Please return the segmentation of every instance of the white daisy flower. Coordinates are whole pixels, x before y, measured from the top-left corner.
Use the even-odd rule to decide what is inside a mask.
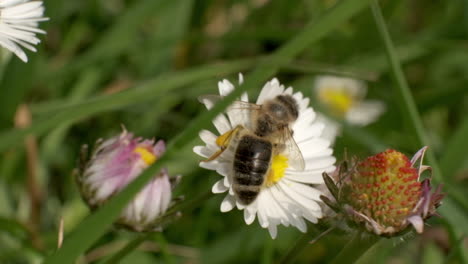
[[[323,104],[329,111],[333,115],[338,118],[341,118],[353,125],[364,126],[376,121],[379,116],[385,111],[385,103],[375,100],[364,100],[367,93],[367,85],[362,81],[344,77],[328,76],[320,76],[316,78],[314,88],[315,95],[319,102]],[[320,114],[319,119],[327,125],[323,135],[333,142],[335,138],[340,132],[341,128],[340,124]]]
[[[280,95],[290,95],[296,100],[298,107],[298,118],[291,127],[294,133],[293,137],[304,159],[305,165],[304,170],[300,171],[288,166],[288,158],[281,154],[272,157],[268,173],[258,195],[253,202],[246,205],[239,200],[233,189],[232,182],[234,154],[233,148],[228,148],[214,160],[207,162],[201,162],[200,166],[204,168],[217,171],[223,178],[214,184],[212,189],[213,193],[227,193],[221,204],[221,212],[227,212],[236,207],[240,210],[244,210],[244,219],[247,224],[251,224],[257,216],[260,224],[263,228],[268,228],[271,237],[275,238],[277,234],[277,226],[281,224],[285,226],[291,225],[305,233],[307,229],[306,220],[316,223],[323,215],[319,196],[323,193],[317,188],[323,184],[322,172],[331,172],[335,169],[334,164],[336,160],[333,156],[329,141],[321,137],[324,124],[319,122],[314,122],[316,115],[312,108],[308,107],[309,99],[304,97],[300,92],[293,93],[292,87],[286,88],[275,78],[265,84],[256,102],[259,105]],[[213,122],[220,135],[224,134],[239,125],[252,129],[251,119],[250,115],[240,115],[237,111],[227,109],[227,115],[221,113]],[[217,143],[220,137],[207,130],[202,130],[199,135],[207,146],[194,146],[194,152],[201,156],[206,158],[210,157],[220,149]],[[235,87],[228,80],[224,80],[218,84],[220,96],[227,96]],[[203,102],[208,109],[214,106],[214,101],[207,97]],[[248,94],[243,94],[240,100],[248,102]],[[242,75],[240,75],[238,83],[242,84]]]
[[[40,43],[40,39],[36,37],[36,33],[45,34],[45,30],[38,29],[38,22],[45,21],[49,18],[43,17],[44,9],[42,1],[14,0],[0,0],[0,45],[9,50],[19,57],[23,61],[27,63],[28,59],[22,47],[34,52],[36,51],[35,45]]]

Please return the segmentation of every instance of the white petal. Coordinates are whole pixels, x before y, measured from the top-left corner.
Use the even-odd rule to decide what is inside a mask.
[[[322,195],[321,191],[315,188],[313,188],[304,184],[298,183],[291,181],[285,180],[283,180],[279,182],[279,186],[283,189],[285,194],[289,195],[290,194],[296,195],[297,194],[303,197],[298,197],[299,198],[304,198],[312,200],[320,201],[320,195]],[[315,207],[315,205],[311,205],[311,209]],[[302,200],[300,200],[306,203],[309,201]],[[301,205],[303,205],[302,202]]]
[[[10,40],[4,37],[1,37],[0,35],[0,45],[14,53],[17,56],[24,62],[27,62],[28,60],[28,59],[25,53],[17,44]]]
[[[245,209],[244,212],[244,219],[247,225],[250,225],[254,221],[256,216],[256,212],[252,213],[247,209]]]
[[[305,159],[308,159],[316,157],[324,156],[329,157],[331,153],[325,152],[327,153],[323,152],[329,149],[330,142],[325,139],[321,138],[313,138],[299,143],[298,144],[298,145]]]
[[[234,89],[234,85],[230,82],[228,80],[224,79],[223,81],[218,83],[219,92],[221,96],[226,96],[231,93]]]
[[[216,146],[216,142],[217,136],[210,131],[206,130],[203,130],[199,132],[199,135],[201,139],[202,139],[204,143],[208,145],[212,145]]]
[[[238,76],[238,81],[239,85],[243,84],[244,80],[243,74],[241,73],[239,73]]]
[[[216,170],[219,166],[219,162],[215,160],[214,161],[206,162],[200,162],[199,165],[200,167],[211,170]]]
[[[226,177],[226,179],[229,174],[231,170],[232,169],[228,166],[218,166],[217,170],[216,170],[218,174],[219,174]]]
[[[220,212],[226,212],[230,211],[234,208],[235,204],[235,199],[234,197],[230,195],[226,195],[221,204],[220,210],[222,211]]]
[[[241,96],[241,101],[249,102],[248,95],[245,91]]]
[[[209,111],[216,103],[216,101],[209,97],[202,97],[198,99],[201,103],[205,105],[205,106]]]
[[[407,219],[413,226],[417,232],[417,233],[421,234],[423,232],[424,226],[424,222],[420,215],[414,215],[412,216],[411,216]]]
[[[217,129],[220,134],[223,134],[230,130],[232,128],[228,120],[224,114],[219,114],[213,121],[213,123]]]
[[[306,165],[306,170],[312,170],[319,169],[323,169],[324,171],[332,167],[332,165],[336,162],[336,158],[332,156],[327,156],[329,157],[312,158],[308,159]],[[286,170],[290,171],[293,169],[288,169]]]
[[[265,84],[261,91],[257,100],[257,104],[262,104],[267,100],[273,99],[274,98],[278,95],[279,95],[284,92],[284,87],[279,85],[279,81],[275,78]]]
[[[277,226],[275,225],[269,225],[268,228],[268,230],[273,240],[274,239],[275,239],[277,235]]]
[[[242,210],[246,207],[245,205],[241,203],[237,200],[236,201],[236,205],[237,209]]]
[[[268,218],[265,211],[267,208],[268,202],[265,203],[265,201],[263,198],[265,195],[262,191],[257,198],[259,205],[259,209],[257,212],[258,220],[261,226],[264,228],[268,227],[269,223]]]
[[[310,222],[315,224],[316,223],[318,222],[318,218],[321,218],[322,216],[322,212],[320,211],[305,211],[302,216]]]
[[[218,181],[212,186],[212,192],[215,193],[222,193],[226,192],[229,188],[225,186],[223,182],[224,181],[223,179]]]
[[[231,108],[227,110],[227,115],[229,119],[230,123],[233,128],[237,126],[238,125],[242,125],[243,127],[250,128],[251,126],[251,111],[248,109]]]
[[[346,114],[346,120],[352,124],[364,126],[369,124],[375,121],[385,110],[385,104],[379,101],[365,101],[351,108]]]
[[[229,177],[224,177],[223,182],[224,186],[229,187],[231,186]]]
[[[208,148],[203,146],[196,146],[193,148],[193,152],[205,158],[207,158],[211,156],[214,152]]]
[[[328,76],[321,76],[316,78],[314,86],[315,92],[318,94],[325,89],[329,90],[330,89],[341,91],[346,91],[351,97],[360,99],[364,97],[367,92],[367,87],[365,83],[361,81],[349,78],[344,77]]]
[[[286,179],[297,182],[301,183],[314,184],[322,184],[324,183],[322,175],[322,173],[311,174],[299,175],[294,175],[294,173],[293,172],[289,172],[283,177]]]

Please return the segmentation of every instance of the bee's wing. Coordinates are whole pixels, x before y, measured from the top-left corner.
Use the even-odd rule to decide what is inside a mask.
[[[261,105],[259,105],[243,101],[235,101],[225,110],[230,120],[233,127],[237,125],[241,125],[245,126],[251,130],[253,126],[252,121],[253,116],[261,109]],[[198,97],[199,101],[207,106],[208,109],[212,108],[214,104],[218,103],[224,97],[217,95],[205,95]]]
[[[235,110],[239,109],[246,110],[254,111],[256,110],[260,110],[261,106],[256,104],[243,101],[235,101],[227,108],[230,109]],[[198,97],[198,100],[200,103],[207,104],[207,103],[213,105],[217,103],[223,99],[223,96],[217,95],[203,95]]]
[[[297,170],[302,171],[305,169],[305,162],[302,154],[299,148],[292,135],[294,135],[293,134],[292,130],[288,127],[287,127],[282,130],[282,135],[281,140],[285,147],[284,150],[288,157],[288,160],[289,166]]]

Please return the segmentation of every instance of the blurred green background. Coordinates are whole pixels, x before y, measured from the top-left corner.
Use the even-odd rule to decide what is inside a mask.
[[[90,213],[80,198],[72,176],[81,145],[118,134],[123,126],[140,136],[172,141],[204,108],[196,99],[198,95],[217,93],[217,82],[223,78],[236,82],[238,72],[249,73],[263,57],[271,53],[298,34],[308,21],[320,17],[340,0],[294,0],[284,1],[262,0],[175,0],[169,1],[93,0],[71,1],[49,0],[45,2],[47,21],[39,26],[47,31],[36,53],[28,52],[29,62],[25,64],[15,57],[3,57],[0,70],[0,263],[38,263],[56,250],[59,222],[63,216],[65,235]],[[468,177],[468,0],[443,1],[394,0],[380,2],[387,24],[430,142],[446,180],[466,191]],[[181,219],[168,226],[161,235],[155,235],[124,259],[121,263],[274,263],[283,257],[302,235],[296,229],[280,227],[277,240],[273,240],[256,222],[250,226],[245,225],[242,212],[220,213],[219,207],[224,195],[205,195],[220,176],[198,167],[199,158],[192,151],[192,147],[202,142],[194,135],[193,143],[179,151],[179,159],[169,161],[169,173],[185,175],[175,193],[198,202],[182,212]],[[334,150],[338,160],[346,153],[363,157],[391,147],[411,155],[421,147],[408,131],[398,106],[401,102],[394,92],[395,83],[370,9],[366,8],[356,16],[342,24],[282,68],[277,76],[281,82],[311,97],[314,77],[323,74],[347,76],[368,81],[369,97],[386,102],[387,111],[377,122],[364,128],[346,126],[342,137],[337,139]],[[422,236],[408,235],[401,239],[383,239],[361,258],[360,263],[461,263],[468,248],[467,232],[468,212],[458,207],[443,207],[451,217],[433,218]],[[333,258],[350,238],[349,234],[334,232],[307,246],[297,256],[297,263],[325,263]],[[78,263],[93,263],[113,254],[138,235],[123,230],[110,230],[81,257]],[[27,105],[33,136],[24,141],[15,118],[19,105]],[[324,229],[310,224],[308,237],[311,241]],[[167,81],[181,84],[175,88],[159,87]],[[27,182],[32,173],[38,182]]]

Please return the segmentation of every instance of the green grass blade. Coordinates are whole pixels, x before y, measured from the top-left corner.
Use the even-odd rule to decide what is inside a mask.
[[[58,107],[53,110],[57,113],[46,117],[42,120],[37,120],[29,127],[25,129],[12,129],[0,135],[0,152],[10,147],[20,144],[25,137],[30,134],[41,135],[65,122],[70,123],[103,112],[117,109],[134,104],[142,103],[159,97],[166,92],[192,83],[223,74],[238,72],[248,67],[253,64],[253,60],[241,60],[225,63],[216,63],[185,71],[158,77],[143,84],[120,93],[100,96],[68,106]]]
[[[103,206],[95,212],[83,220],[66,238],[62,247],[53,255],[46,259],[45,263],[71,263],[81,254],[94,243],[94,241],[104,234],[118,216],[123,208],[132,198],[152,177],[169,160],[177,157],[179,149],[189,143],[196,137],[201,129],[208,127],[212,120],[232,102],[236,98],[240,96],[244,91],[253,90],[262,85],[265,80],[278,70],[280,65],[290,62],[295,56],[315,41],[318,40],[343,22],[363,9],[367,6],[368,1],[360,0],[350,0],[341,2],[334,8],[323,16],[323,18],[308,24],[301,33],[273,54],[272,59],[264,61],[252,74],[248,76],[245,83],[240,88],[235,90],[223,100],[217,104],[210,110],[200,115],[191,122],[184,131],[171,142],[168,147],[168,151],[162,156],[160,160],[151,166],[117,195],[111,199]]]
[[[153,233],[148,233],[146,234],[140,235],[126,244],[126,245],[115,254],[109,258],[98,263],[101,264],[113,264],[118,263],[122,260],[130,253],[137,248],[140,244],[149,239],[152,234]]]
[[[360,233],[356,233],[353,237],[345,246],[340,252],[330,263],[333,264],[350,263],[354,263],[365,253],[382,238],[374,235],[370,236],[371,235],[364,235]]]
[[[48,71],[44,71],[48,80],[64,74],[70,74],[75,72],[98,61],[111,57],[116,56],[129,47],[135,39],[135,34],[138,34],[138,29],[147,18],[155,16],[159,13],[165,11],[167,7],[176,1],[158,1],[136,1],[133,6],[129,7],[124,14],[120,15],[118,21],[109,29],[102,36],[86,53],[78,57],[78,60],[74,60],[59,69]]]
[[[417,142],[415,147],[420,147],[428,144],[428,140],[424,132],[424,128],[413,97],[407,83],[406,79],[404,75],[392,41],[379,6],[377,1],[374,0],[371,5],[374,18],[377,27],[385,46],[388,61],[391,67],[391,72],[396,82],[395,89],[403,117],[411,133],[414,135]]]
[[[30,63],[26,64],[16,58],[12,58],[4,69],[4,73],[0,81],[0,104],[1,108],[0,115],[0,129],[7,127],[13,123],[13,118],[18,106],[24,99],[24,97],[33,84],[34,77],[36,70],[36,62],[32,56]],[[29,76],[26,79],[25,76]]]
[[[94,91],[97,86],[100,79],[101,72],[98,68],[94,67],[84,71],[84,72],[73,89],[67,101],[71,103],[79,101],[86,97]],[[41,155],[44,159],[48,160],[54,157],[54,156],[58,151],[71,126],[72,120],[60,124],[56,129],[55,129],[50,132],[44,139],[43,144],[41,144]]]
[[[405,78],[394,47],[393,43],[391,39],[377,0],[373,0],[371,5],[372,11],[378,31],[384,43],[389,63],[391,65],[392,73],[396,83],[395,90],[404,120],[416,142],[416,148],[423,146],[430,146],[429,141],[425,133],[422,121],[418,112],[415,102]],[[445,179],[445,181],[434,154],[432,150],[429,150],[426,154],[429,163],[432,167],[434,180],[439,183],[444,182],[448,195],[449,195],[466,210],[468,211],[468,203],[464,197],[463,193],[454,186],[450,185],[450,182]]]
[[[449,179],[454,179],[455,174],[460,167],[467,158],[466,151],[468,148],[468,141],[466,138],[468,134],[468,116],[455,132],[451,138],[448,142],[444,151],[443,150],[444,155],[441,157],[440,162],[441,169],[445,176]]]
[[[396,92],[397,96],[400,101],[400,107],[408,127],[410,131],[414,136],[419,147],[423,145],[428,145],[428,140],[424,131],[423,125],[409,88],[405,78],[394,47],[377,0],[371,1],[371,8],[378,31],[384,43],[388,59],[392,72],[394,78],[396,82]],[[332,263],[350,263],[356,261],[381,238],[375,236],[363,238],[361,234],[356,234],[354,237],[337,256],[333,259]],[[442,176],[434,155],[430,152],[428,155],[429,161],[433,168],[435,174],[434,178],[441,183]],[[451,202],[447,198],[445,202]],[[443,211],[444,215],[448,214]]]

